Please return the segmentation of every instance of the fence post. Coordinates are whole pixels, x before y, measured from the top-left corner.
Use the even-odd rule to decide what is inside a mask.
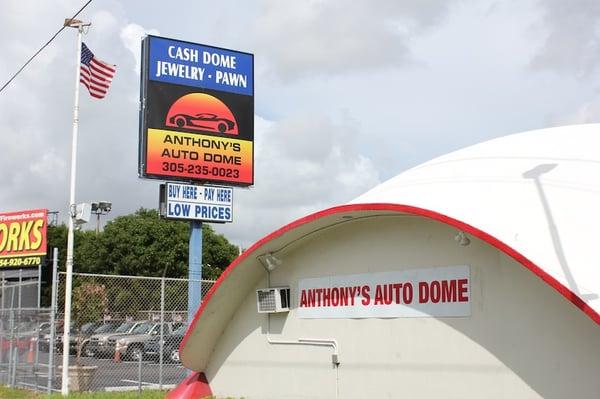
[[[37,299],[37,318],[37,330],[36,328],[37,336],[35,339],[35,351],[34,370],[35,390],[38,391],[38,378],[37,373],[39,366],[39,341],[41,334],[40,326],[41,322],[40,321],[42,316],[41,307],[41,289],[42,265],[41,260],[38,266],[38,276]]]
[[[138,391],[140,395],[142,391],[142,365],[143,353],[143,349],[141,354],[140,352],[140,354],[138,362]]]
[[[37,295],[37,307],[40,308],[41,308],[41,284],[42,270],[41,261],[40,264],[38,266],[38,285],[37,290],[38,288]]]
[[[10,330],[9,353],[9,371],[8,380],[10,385],[12,381],[12,369],[14,361],[13,356],[13,351],[15,335],[15,322],[14,317],[15,319],[14,298],[15,290],[13,285],[11,292],[11,296],[10,319]]]
[[[22,287],[22,269],[19,269],[18,291],[18,304],[19,316],[21,315]]]
[[[164,323],[165,301],[165,274],[164,272],[161,281],[161,311],[160,320],[161,324],[159,342],[159,389],[162,390],[163,386],[163,368],[164,346]]]
[[[58,249],[54,247],[53,252],[52,279],[51,298],[50,321],[50,333],[48,355],[49,353],[48,370],[48,375],[47,388],[48,394],[52,393],[52,383],[54,371],[54,362],[55,318],[57,306],[57,296],[58,268]]]
[[[0,323],[2,327],[2,332],[3,336],[0,339],[0,365],[4,365],[4,346],[6,337],[3,335],[8,333],[7,326],[7,322],[5,314],[4,304],[5,298],[5,272],[2,272],[1,291],[1,297],[0,295],[1,303],[0,308],[1,310]],[[4,378],[1,379],[4,380]]]
[[[17,317],[18,323],[22,322],[22,288],[23,282],[22,273],[22,269],[19,269],[18,292],[18,310]],[[13,386],[16,386],[16,372],[17,366],[19,362],[19,358],[18,354],[19,344],[20,337],[19,324],[17,324],[16,330],[16,334],[17,344],[15,350],[15,360],[14,369]]]
[[[18,346],[13,349],[14,353],[13,372],[12,383],[12,387],[16,387],[16,378],[18,362]]]

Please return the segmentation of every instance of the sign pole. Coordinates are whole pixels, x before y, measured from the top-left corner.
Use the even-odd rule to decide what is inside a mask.
[[[69,361],[69,352],[71,313],[72,282],[73,266],[74,236],[74,229],[76,213],[75,194],[76,172],[78,126],[79,94],[80,78],[80,65],[82,42],[82,36],[84,24],[80,21],[71,20],[69,26],[74,27],[78,29],[76,59],[76,74],[73,116],[72,139],[71,166],[70,184],[69,219],[67,243],[66,270],[65,299],[64,312],[62,374],[62,383],[61,392],[63,396],[67,396],[69,392],[69,377],[68,373]]]
[[[190,325],[195,314],[200,305],[201,295],[202,263],[202,222],[195,220],[190,222],[189,248],[188,289],[188,313],[187,317],[188,325]]]

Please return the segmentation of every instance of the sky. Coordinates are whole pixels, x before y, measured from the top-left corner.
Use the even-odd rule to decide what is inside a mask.
[[[243,249],[278,228],[309,213],[345,203],[403,171],[448,152],[497,137],[540,128],[600,121],[600,3],[596,0],[534,0],[504,1],[482,0],[314,0],[278,1],[274,0],[220,1],[93,0],[78,18],[93,23],[83,40],[99,59],[117,65],[117,73],[106,98],[98,101],[81,90],[76,189],[76,203],[109,200],[114,207],[102,222],[143,208],[158,208],[158,181],[140,179],[137,174],[140,47],[142,36],[150,34],[253,53],[255,66],[255,186],[234,189],[234,223],[211,226]],[[44,208],[59,212],[59,221],[65,221],[68,213],[75,74],[78,63],[75,29],[65,29],[0,95],[0,212]],[[38,50],[86,1],[82,0],[3,0],[0,21],[0,84],[4,84],[34,52]]]

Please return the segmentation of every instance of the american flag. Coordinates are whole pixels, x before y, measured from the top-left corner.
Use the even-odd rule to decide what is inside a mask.
[[[115,74],[117,66],[108,64],[96,58],[86,45],[82,42],[80,73],[80,81],[88,90],[91,96],[99,99],[104,98]]]

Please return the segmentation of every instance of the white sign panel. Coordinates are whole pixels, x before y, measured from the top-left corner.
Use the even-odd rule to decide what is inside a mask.
[[[451,266],[364,274],[346,275],[304,279],[299,281],[296,315],[300,318],[388,318],[411,317],[458,317],[471,316],[470,266]]]
[[[229,187],[203,186],[174,183],[167,182],[166,185],[166,206],[165,217],[172,219],[199,220],[203,221],[224,223],[233,221],[233,189]]]

